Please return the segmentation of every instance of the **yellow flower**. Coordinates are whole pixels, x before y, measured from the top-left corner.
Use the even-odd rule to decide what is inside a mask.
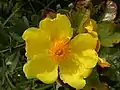
[[[90,34],[95,38],[96,38],[97,42],[96,49],[94,49],[98,52],[100,49],[100,41],[98,39],[98,35],[96,31],[97,26],[95,21],[94,20],[89,18],[85,23],[83,26],[85,30],[85,32],[89,33]]]
[[[97,37],[98,37],[98,35],[96,31],[97,26],[96,28],[96,22],[92,19],[89,18],[85,23],[84,26],[83,26],[86,31],[87,32],[91,34],[92,36]]]
[[[73,33],[73,29],[72,31],[71,25],[69,20],[65,15],[57,14],[56,18],[52,19],[48,18],[46,18],[40,22],[39,28],[36,28],[32,27],[27,29],[22,36],[26,43],[26,55],[28,59],[29,59],[25,65],[24,64],[23,70],[27,78],[37,78],[43,82],[47,84],[55,82],[58,77],[58,75],[60,75],[60,79],[63,80],[64,83],[67,83],[71,86],[77,89],[82,89],[85,85],[86,83],[87,82],[83,79],[88,77],[92,71],[93,70],[91,69],[95,67],[97,62],[98,62],[98,56],[95,50],[96,46],[97,40],[94,38],[88,33],[83,33],[78,35],[73,38],[72,39]],[[59,68],[59,73],[58,71]]]

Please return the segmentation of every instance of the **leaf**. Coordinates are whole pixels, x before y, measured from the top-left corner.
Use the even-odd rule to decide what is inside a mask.
[[[69,87],[70,88],[66,87],[61,87],[57,90],[73,90],[73,88]]]
[[[76,29],[77,31],[77,32],[81,33],[79,32],[83,32],[83,25],[85,22],[90,16],[90,11],[84,8],[80,9],[76,11],[74,10],[70,13],[71,23],[72,27]]]
[[[97,30],[99,37],[100,40],[102,45],[106,47],[113,47],[115,43],[116,44],[120,42],[120,32],[118,31],[120,28],[120,27],[117,27],[114,23],[110,22],[102,22],[98,24],[97,29]]]
[[[102,59],[103,58],[108,61],[111,65],[111,67],[110,67],[105,71],[107,72],[101,72],[101,73],[105,78],[105,76],[108,77],[108,85],[111,87],[115,88],[115,90],[119,90],[120,86],[120,51],[119,44],[114,47],[110,48],[106,47],[102,47],[99,53],[99,55]]]
[[[87,80],[86,86],[82,89],[85,90],[108,90],[107,84],[106,86],[105,84],[100,82],[99,80],[99,76],[95,68],[92,73],[87,79],[86,82]]]
[[[40,15],[33,14],[31,17],[31,24],[34,26],[38,26],[40,19]]]
[[[19,59],[20,54],[18,50],[17,52],[16,52],[11,55],[7,57],[5,61],[6,61],[6,65],[10,66],[9,67],[9,72],[13,72],[16,67],[19,60]]]
[[[47,84],[49,85],[45,85],[39,88],[33,90],[45,90],[53,86],[52,84]]]
[[[15,43],[16,40],[18,44],[18,42],[23,42],[23,41],[22,37],[17,34],[13,32],[8,33],[10,34],[12,39]],[[12,42],[12,44],[13,44],[13,43]]]
[[[69,12],[69,10],[63,9],[59,9],[58,8],[57,13],[66,14],[70,13]]]
[[[91,0],[75,0],[75,8],[77,9],[88,6],[88,5],[90,1]]]
[[[16,17],[11,18],[11,20],[9,22],[13,24],[13,26],[8,28],[8,31],[17,33],[17,34],[21,36],[23,34],[24,30],[27,30],[25,29],[29,28],[29,23],[26,17],[24,16],[20,19]]]
[[[0,22],[0,44],[4,45],[8,44],[8,40],[9,40],[7,32],[6,33],[3,26]]]

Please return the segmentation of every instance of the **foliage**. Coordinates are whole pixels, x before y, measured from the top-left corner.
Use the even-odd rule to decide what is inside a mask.
[[[102,46],[109,47],[113,47],[114,45],[115,44],[120,42],[120,35],[119,28],[120,30],[120,25],[115,25],[114,23],[110,22],[102,22],[98,24],[98,27],[97,32],[98,30],[99,37],[101,41]]]
[[[82,26],[89,16],[95,20],[98,24],[97,31],[99,35],[99,38],[101,42],[101,48],[99,54],[99,56],[107,60],[112,66],[109,68],[104,68],[104,69],[98,66],[97,69],[97,73],[93,73],[90,77],[92,77],[88,80],[87,89],[82,89],[85,90],[92,90],[93,87],[94,89],[94,85],[95,83],[99,86],[100,84],[100,87],[105,86],[105,83],[110,90],[119,90],[120,88],[120,43],[119,45],[120,39],[120,1],[118,0],[113,0],[117,3],[118,9],[117,15],[115,19],[110,21],[102,21],[102,20],[107,12],[105,10],[106,6],[106,2],[103,0],[98,0],[96,3],[96,0],[91,0],[91,2],[85,2],[85,0],[81,0],[81,2],[77,3],[76,7],[78,8],[74,7],[74,2],[75,0],[0,0],[0,74],[0,90],[52,90],[56,90],[56,83],[48,85],[44,84],[41,82],[35,79],[27,80],[22,70],[22,67],[26,61],[24,46],[24,42],[21,37],[22,34],[24,30],[31,26],[38,26],[39,22],[42,18],[44,16],[44,12],[47,10],[54,10],[58,12],[68,14],[69,10],[73,14],[71,23],[75,29],[79,26],[79,31],[77,32],[81,32]],[[64,86],[59,89],[64,90],[71,90],[73,89],[69,86]],[[87,12],[86,13],[87,8],[90,8],[91,13]],[[79,12],[75,11],[82,7],[83,8],[84,6],[84,9],[79,9],[80,11]],[[95,80],[94,78],[96,78],[96,82],[90,82]],[[106,89],[100,89],[102,90],[108,90]],[[93,83],[92,85],[90,84]]]

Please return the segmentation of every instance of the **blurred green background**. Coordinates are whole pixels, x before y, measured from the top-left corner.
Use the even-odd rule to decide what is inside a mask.
[[[65,13],[66,12],[70,10],[74,7],[75,0],[0,0],[0,90],[56,90],[56,83],[48,85],[44,84],[38,80],[34,79],[32,79],[28,80],[25,76],[22,69],[25,62],[26,62],[25,51],[24,46],[25,46],[24,42],[21,37],[21,36],[25,29],[32,26],[38,26],[39,22],[43,17],[46,10],[52,10],[56,11],[61,9],[65,9]],[[97,73],[98,72],[91,80],[94,85],[88,86],[90,87],[84,90],[108,90],[108,88],[101,89],[94,86],[95,85],[99,84],[99,83],[94,82],[94,80],[100,80],[100,82],[104,82],[109,88],[109,90],[120,90],[120,44],[118,44],[113,47],[101,47],[99,54],[102,57],[107,58],[108,62],[112,63],[112,67],[110,68],[101,69],[98,65],[97,69]],[[90,4],[92,13],[91,14],[91,18],[92,18],[98,22],[100,21],[106,12],[104,9],[106,8],[106,4],[107,0],[91,0]],[[118,9],[117,10],[117,14],[114,23],[118,25],[119,28],[120,24],[120,0],[113,0],[117,5]],[[75,90],[69,86],[66,85],[58,89],[61,90]],[[100,85],[100,87],[104,86],[103,87],[106,85]],[[82,2],[87,0],[81,0]],[[107,27],[103,29],[107,30]]]

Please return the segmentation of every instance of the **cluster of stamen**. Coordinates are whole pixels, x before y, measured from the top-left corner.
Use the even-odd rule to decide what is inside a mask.
[[[64,60],[64,58],[65,58],[68,51],[68,42],[70,41],[66,40],[57,40],[59,41],[54,41],[51,46],[50,53],[50,54],[54,60],[58,62],[62,60]]]

